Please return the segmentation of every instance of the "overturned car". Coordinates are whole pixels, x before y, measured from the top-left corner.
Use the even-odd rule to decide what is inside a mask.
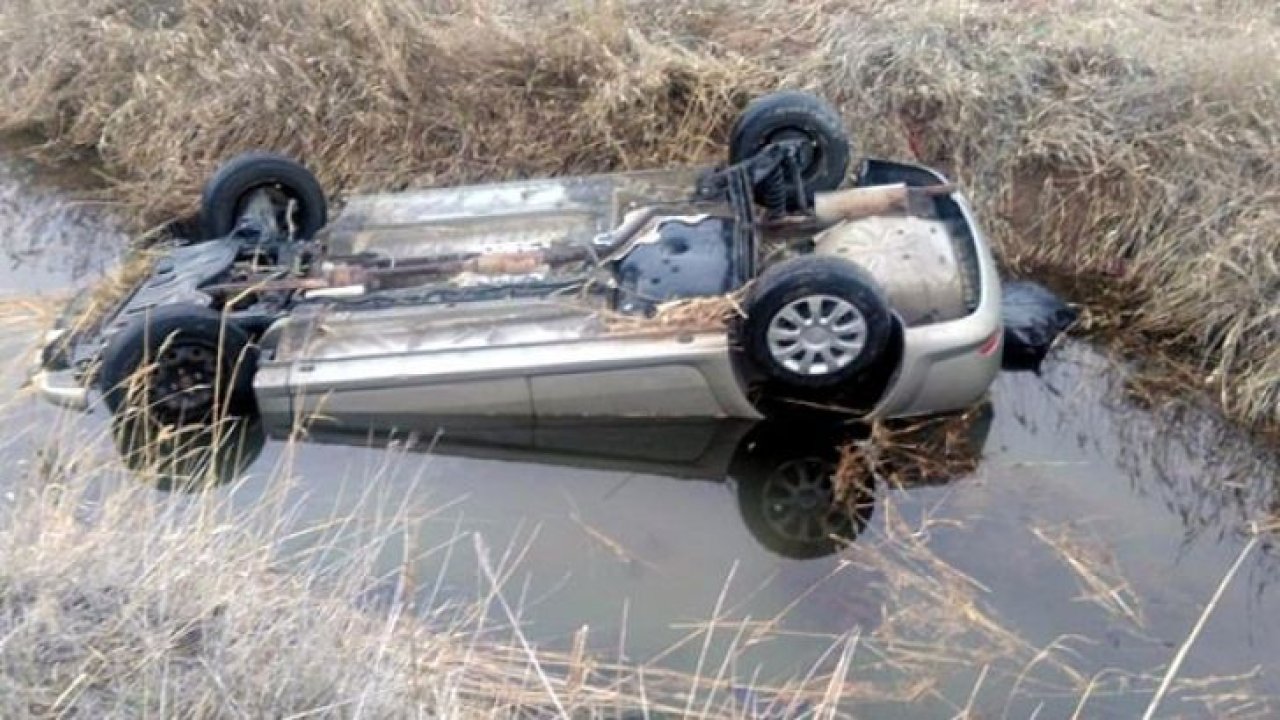
[[[116,416],[143,415],[165,424],[203,424],[220,415],[260,415],[271,424],[332,423],[348,427],[502,418],[631,417],[761,417],[798,405],[836,408],[872,418],[933,414],[965,408],[983,396],[1001,366],[1000,286],[992,255],[965,199],[939,173],[914,165],[866,159],[849,179],[850,142],[834,109],[811,95],[784,91],[751,102],[733,128],[726,166],[700,170],[662,170],[424,190],[351,198],[332,224],[320,184],[305,168],[281,156],[255,152],[235,158],[209,180],[202,199],[203,235],[209,239],[175,244],[112,307],[93,314],[72,306],[46,340],[33,380],[45,398],[81,410],[97,395]]]

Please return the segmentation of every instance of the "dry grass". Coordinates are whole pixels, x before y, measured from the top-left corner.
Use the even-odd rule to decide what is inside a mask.
[[[747,291],[743,288],[733,293],[717,296],[681,299],[662,303],[657,306],[652,316],[634,316],[611,312],[605,313],[603,319],[608,332],[620,335],[681,332],[723,332],[735,318],[745,317],[742,301]]]
[[[879,607],[878,618],[830,637],[827,655],[790,679],[769,683],[748,675],[752,651],[789,636],[787,618],[808,591],[773,617],[742,617],[740,605],[751,598],[730,574],[710,615],[662,655],[639,666],[620,662],[590,643],[586,627],[556,650],[533,644],[513,604],[522,548],[489,549],[479,534],[458,535],[439,548],[416,549],[416,526],[434,513],[401,493],[385,498],[377,488],[385,467],[371,468],[357,503],[312,524],[298,525],[286,488],[294,474],[287,462],[273,472],[273,490],[248,508],[232,509],[223,494],[195,490],[215,471],[183,458],[195,452],[189,438],[167,438],[145,448],[129,477],[93,442],[67,446],[51,439],[37,469],[0,508],[0,716],[166,717],[551,717],[847,717],[857,707],[933,707],[963,716],[966,708],[1095,707],[1148,697],[1161,679],[1154,673],[1118,669],[1090,670],[1088,639],[1068,635],[1040,645],[1003,625],[983,584],[952,567],[933,548],[937,525],[955,531],[956,522],[933,514],[910,521],[887,501],[877,528],[843,553],[834,573],[859,573]],[[1253,675],[1171,678],[1169,702],[1221,711],[1248,707],[1265,717],[1267,702],[1252,691]],[[416,575],[426,560],[454,546],[473,546],[483,587],[474,601],[425,592],[439,581]],[[189,472],[188,495],[159,495],[145,486],[174,471]],[[695,672],[666,669],[662,656],[701,646]]]
[[[627,168],[719,159],[727,126],[748,97],[777,86],[815,88],[839,104],[864,151],[944,166],[967,186],[1009,267],[1105,280],[1116,301],[1095,305],[1136,348],[1166,350],[1239,421],[1256,426],[1280,421],[1280,242],[1273,230],[1280,222],[1280,16],[1270,0],[1224,0],[1209,7],[1183,0],[996,2],[989,0],[742,2],[586,0],[554,8],[518,0],[176,0],[159,4],[121,0],[9,0],[0,11],[0,67],[8,88],[0,97],[0,126],[37,126],[50,140],[50,155],[95,148],[116,180],[113,193],[152,222],[191,209],[198,185],[221,160],[248,147],[293,153],[317,168],[327,186],[341,192],[514,176]]]
[[[38,297],[0,297],[0,330],[21,335],[29,335],[52,326],[60,311],[58,299]]]
[[[990,606],[984,585],[953,567],[935,552],[931,542],[935,524],[952,524],[929,516],[916,524],[903,517],[892,504],[885,503],[883,520],[885,537],[871,545],[859,544],[848,557],[848,563],[871,573],[884,599],[884,618],[866,640],[880,665],[892,669],[908,699],[940,696],[941,669],[968,670],[1004,678],[1012,696],[1024,688],[1031,694],[1075,694],[1087,687],[1088,677],[1075,666],[1083,659],[1074,645],[1081,638],[1059,638],[1040,648],[1006,627]]]
[[[851,443],[841,448],[841,455],[834,478],[837,498],[851,497],[855,488],[881,482],[899,488],[948,483],[957,478],[969,475],[977,469],[981,460],[981,434],[974,435],[975,423],[988,422],[991,409],[986,406],[978,406],[963,413],[887,424],[883,422],[874,423],[868,439]]]
[[[129,717],[438,717],[617,716],[621,713],[677,713],[694,697],[705,718],[737,717],[742,711],[732,690],[744,680],[729,675],[698,678],[664,669],[627,667],[585,652],[586,632],[574,646],[559,652],[532,646],[506,600],[517,553],[490,553],[479,536],[454,538],[448,545],[472,542],[488,587],[474,604],[454,602],[423,607],[432,578],[416,578],[409,566],[421,559],[410,546],[414,526],[431,515],[407,501],[368,495],[350,513],[302,526],[293,523],[284,492],[272,492],[253,510],[233,510],[222,495],[195,490],[218,472],[195,461],[194,438],[168,438],[138,450],[131,478],[88,445],[68,449],[51,441],[35,476],[20,484],[0,515],[0,716]],[[829,685],[829,675],[816,672],[783,687],[753,686],[761,703],[818,704]],[[191,496],[161,495],[144,486],[183,471]],[[378,558],[394,547],[406,552],[403,568],[388,574]],[[280,469],[279,486],[288,485],[289,469]]]
[[[1123,619],[1140,629],[1145,627],[1146,621],[1140,601],[1125,578],[1112,552],[1098,538],[1087,535],[1080,528],[1065,525],[1050,527],[1032,527],[1031,531],[1035,537],[1052,550],[1077,579],[1082,594],[1076,600],[1094,603],[1112,615]]]
[[[100,717],[112,715],[209,716],[220,712],[259,717],[328,706],[336,710],[364,702],[370,712],[384,716],[393,706],[436,708],[453,691],[435,682],[432,688],[415,687],[411,676],[416,658],[406,655],[396,629],[345,604],[312,596],[296,579],[272,570],[269,548],[244,535],[244,529],[207,520],[199,530],[187,531],[183,512],[146,501],[139,493],[118,495],[94,510],[94,521],[84,520],[67,488],[49,488],[41,496],[22,501],[23,522],[9,523],[1,540],[6,566],[3,574],[4,690],[0,707],[6,716],[81,714]]]
[[[1124,716],[1124,698],[1150,696],[1163,682],[1162,674],[1130,668],[1100,667],[1090,659],[1096,640],[1084,634],[1067,634],[1037,643],[1010,628],[993,606],[991,590],[950,563],[936,551],[935,533],[963,531],[964,525],[939,510],[912,520],[900,513],[892,501],[881,498],[881,531],[873,538],[860,538],[842,558],[847,568],[865,574],[882,601],[882,616],[877,626],[866,628],[859,637],[860,660],[854,678],[879,678],[851,699],[906,702],[918,711],[926,703],[940,703],[950,717],[1037,716],[1067,717],[1073,707],[1075,717]],[[1215,717],[1267,717],[1273,712],[1270,699],[1249,689],[1257,677],[1257,669],[1240,674],[1195,678],[1168,677],[1184,703],[1173,715],[1206,713]],[[966,697],[956,692],[955,677],[973,678]],[[1077,574],[1068,562],[1062,570]]]

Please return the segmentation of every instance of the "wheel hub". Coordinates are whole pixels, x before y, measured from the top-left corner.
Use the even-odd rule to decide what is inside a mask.
[[[765,145],[775,142],[791,141],[795,143],[797,164],[801,170],[801,174],[806,176],[811,173],[816,162],[816,142],[806,133],[797,129],[785,129],[769,137]]]
[[[832,342],[833,336],[829,329],[824,326],[818,325],[805,327],[801,334],[801,340],[809,346],[815,348],[820,348],[828,345]]]
[[[833,374],[847,367],[861,354],[866,342],[867,328],[865,318],[853,304],[842,298],[821,294],[802,297],[784,306],[771,320],[767,331],[768,348],[773,359],[786,369],[797,374],[818,376]]]
[[[299,214],[298,201],[288,190],[278,185],[264,185],[247,192],[237,206],[236,213],[239,222],[249,220],[265,228],[268,234],[290,234],[296,229]]]
[[[214,384],[217,373],[217,357],[214,349],[193,343],[175,343],[163,351],[156,362],[152,381],[151,404],[153,409],[166,419],[175,419],[181,416],[201,414],[211,409],[215,398]]]

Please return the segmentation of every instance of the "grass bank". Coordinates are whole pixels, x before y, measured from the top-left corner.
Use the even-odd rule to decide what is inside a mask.
[[[113,177],[112,195],[151,222],[191,209],[198,186],[219,161],[246,148],[272,148],[304,158],[337,191],[708,161],[720,158],[727,126],[750,96],[780,86],[820,90],[843,110],[861,152],[919,159],[946,168],[968,187],[1008,267],[1103,282],[1108,293],[1076,298],[1094,306],[1097,325],[1133,347],[1174,357],[1192,384],[1214,395],[1231,417],[1256,428],[1280,423],[1280,101],[1280,10],[1271,0],[1124,0],[1033,1],[941,0],[674,2],[588,0],[552,6],[518,0],[203,0],[8,0],[0,10],[0,125],[40,128],[54,154],[94,148]]]

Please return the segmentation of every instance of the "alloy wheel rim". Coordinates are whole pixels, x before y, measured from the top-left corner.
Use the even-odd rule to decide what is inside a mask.
[[[866,344],[867,326],[863,314],[851,302],[832,295],[817,294],[800,298],[789,303],[773,316],[767,329],[768,349],[773,359],[787,371],[806,376],[822,376],[834,374],[849,366],[862,352]]]

